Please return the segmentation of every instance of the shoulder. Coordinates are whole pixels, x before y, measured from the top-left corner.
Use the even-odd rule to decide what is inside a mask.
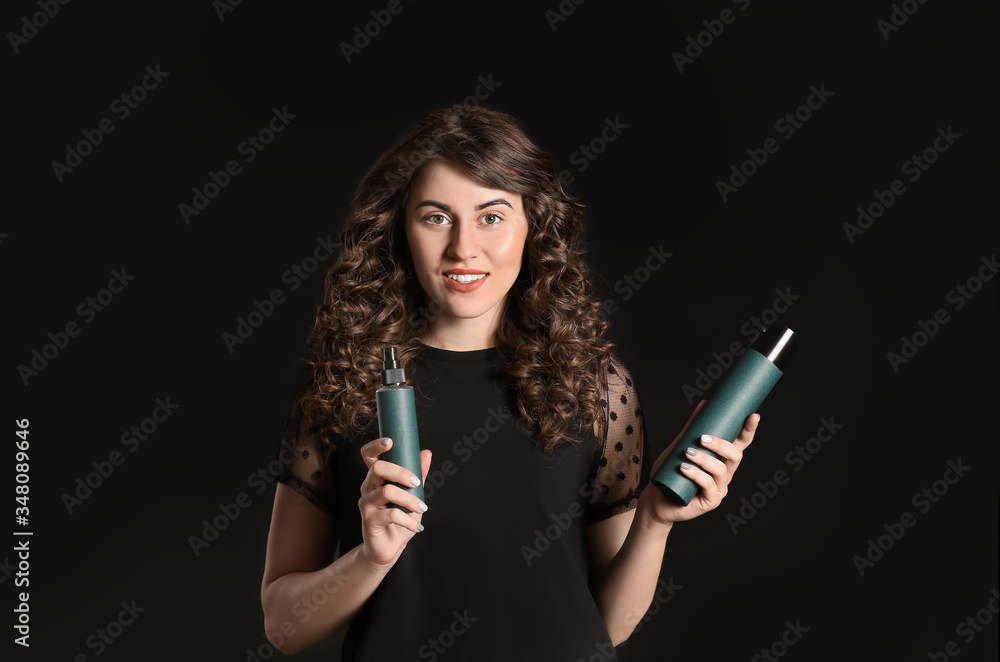
[[[616,354],[612,354],[608,367],[608,375],[609,383],[620,383],[632,387],[632,372],[626,363]]]
[[[612,404],[616,403],[627,404],[635,392],[635,379],[633,373],[626,363],[618,355],[613,355],[607,369],[607,401]]]

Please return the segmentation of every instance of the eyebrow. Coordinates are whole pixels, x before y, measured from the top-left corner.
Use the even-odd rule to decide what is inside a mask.
[[[415,208],[419,208],[425,206],[430,206],[439,208],[447,212],[451,212],[450,206],[437,201],[428,199],[417,204]],[[512,205],[509,202],[502,198],[497,198],[476,206],[475,210],[481,210],[494,205],[505,205],[513,209]]]
[[[497,198],[481,204],[476,207],[477,210],[481,210],[488,207],[501,204],[506,205],[512,209],[512,205],[503,198]]]

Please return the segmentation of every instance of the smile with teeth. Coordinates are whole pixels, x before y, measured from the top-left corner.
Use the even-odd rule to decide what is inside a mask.
[[[461,283],[469,283],[483,278],[488,274],[444,274],[449,278],[453,280],[457,281]]]

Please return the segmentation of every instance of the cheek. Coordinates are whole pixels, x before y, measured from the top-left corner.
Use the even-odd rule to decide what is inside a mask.
[[[527,234],[526,230],[510,237],[503,243],[501,254],[504,260],[510,268],[520,270],[523,260],[523,255]]]
[[[418,272],[421,271],[426,263],[427,250],[426,241],[422,241],[412,235],[408,229],[406,235],[408,244],[409,252],[415,268]]]

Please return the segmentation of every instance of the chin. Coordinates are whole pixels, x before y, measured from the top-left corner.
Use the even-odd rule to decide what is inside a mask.
[[[441,299],[445,304],[443,313],[461,319],[475,319],[489,313],[493,310],[502,307],[503,301],[488,296],[477,297],[476,301],[467,295],[458,295],[452,292],[444,294],[446,295]],[[464,297],[456,300],[455,296]]]
[[[462,305],[464,306],[457,306],[447,307],[443,314],[448,315],[460,319],[476,319],[488,313],[492,307],[480,306]]]

